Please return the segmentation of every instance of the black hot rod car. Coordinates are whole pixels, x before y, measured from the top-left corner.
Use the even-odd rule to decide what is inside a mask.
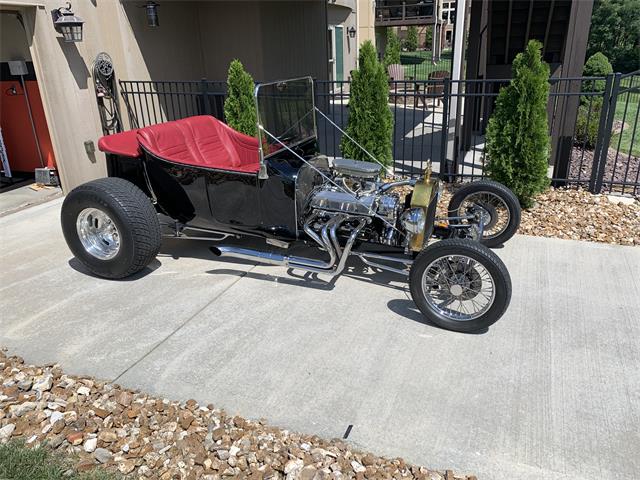
[[[324,115],[314,105],[313,83],[310,77],[257,85],[258,138],[243,135],[211,116],[196,116],[102,137],[98,147],[107,154],[108,177],[86,183],[69,192],[63,204],[61,218],[64,235],[73,254],[95,275],[115,279],[130,276],[147,266],[159,251],[164,227],[166,235],[209,241],[213,255],[237,257],[332,276],[342,273],[349,258],[356,256],[368,266],[408,276],[411,295],[420,311],[434,324],[457,331],[472,331],[484,328],[498,320],[509,306],[512,285],[505,264],[487,247],[502,244],[514,234],[521,218],[518,201],[506,187],[493,181],[470,182],[458,190],[450,202],[446,218],[435,218],[441,183],[428,170],[418,179],[384,177],[382,164],[339,158],[330,159],[318,153],[316,114]],[[252,249],[223,242],[230,237],[264,238],[265,249]],[[317,255],[297,256],[288,253],[292,246],[302,243],[316,247]],[[163,228],[159,218],[170,219]]]

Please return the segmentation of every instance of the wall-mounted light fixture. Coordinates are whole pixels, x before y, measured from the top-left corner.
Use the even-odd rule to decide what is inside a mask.
[[[354,38],[355,38],[357,32],[355,27],[354,26],[350,26],[347,30],[349,37],[353,39]]]
[[[52,10],[52,17],[55,30],[63,35],[65,42],[80,42],[83,38],[83,26],[84,22],[81,17],[75,15],[71,8],[71,4],[67,2],[67,6]]]
[[[158,6],[160,5],[153,1],[148,1],[144,8],[145,8],[146,12],[147,19],[147,23],[149,27],[159,27]]]

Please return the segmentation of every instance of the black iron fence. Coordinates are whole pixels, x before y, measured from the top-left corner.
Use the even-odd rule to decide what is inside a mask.
[[[640,195],[640,71],[624,74],[613,74],[605,77],[562,78],[550,80],[550,95],[548,109],[551,144],[549,175],[556,185],[578,184],[597,192]],[[395,172],[412,176],[421,173],[429,162],[446,179],[483,177],[485,161],[485,131],[499,91],[509,80],[469,80],[453,81],[446,79],[393,81],[389,85],[389,106],[393,115],[393,155]],[[225,82],[203,80],[199,81],[120,81],[120,92],[127,110],[130,128],[135,128],[194,115],[208,114],[224,120]],[[349,81],[315,81],[316,104],[323,113],[344,130],[348,121]],[[340,156],[341,133],[330,125],[328,121],[318,115],[317,124],[321,150],[329,155]]]

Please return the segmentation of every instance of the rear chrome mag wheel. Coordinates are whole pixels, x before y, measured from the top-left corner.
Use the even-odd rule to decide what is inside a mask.
[[[116,225],[107,213],[97,208],[84,208],[78,215],[76,222],[76,226],[78,237],[85,251],[96,258],[103,260],[109,260],[115,257],[120,250],[120,234]]]

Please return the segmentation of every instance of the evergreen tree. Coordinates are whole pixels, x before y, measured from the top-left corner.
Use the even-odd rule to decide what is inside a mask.
[[[392,161],[392,114],[388,106],[388,78],[383,66],[377,59],[375,48],[370,41],[366,41],[361,47],[358,62],[358,69],[353,72],[351,84],[349,107],[349,116],[346,130],[347,134],[374,156],[379,161],[389,166]],[[359,147],[343,135],[340,146],[344,157],[367,161],[371,161],[370,157]]]
[[[250,74],[246,72],[240,60],[234,59],[229,66],[227,83],[228,91],[224,106],[224,111],[226,123],[234,129],[248,135],[257,136],[257,116],[253,93],[254,89],[254,81]]]
[[[547,107],[549,92],[549,67],[541,58],[542,43],[531,39],[524,52],[518,54],[513,63],[513,78],[508,86],[501,89],[497,98],[495,109],[489,121],[486,137],[487,172],[490,177],[504,184],[514,191],[524,208],[532,207],[534,195],[544,190],[550,184],[547,174],[550,146],[548,130]]]
[[[615,71],[624,73],[633,71],[640,68],[640,0],[597,0],[594,4],[588,43],[587,55],[590,56],[597,52],[603,52],[611,62]]]
[[[387,67],[393,64],[400,64],[400,42],[398,37],[395,31],[391,28],[387,28],[387,41],[384,56],[384,65]]]
[[[606,55],[600,52],[597,52],[589,57],[583,68],[583,76],[588,77],[593,77],[604,76],[613,73],[613,68]],[[605,80],[586,80],[582,91],[591,92],[602,92],[605,88]]]
[[[418,32],[417,27],[412,25],[408,27],[407,36],[405,44],[407,51],[412,52],[416,52],[418,45]]]

